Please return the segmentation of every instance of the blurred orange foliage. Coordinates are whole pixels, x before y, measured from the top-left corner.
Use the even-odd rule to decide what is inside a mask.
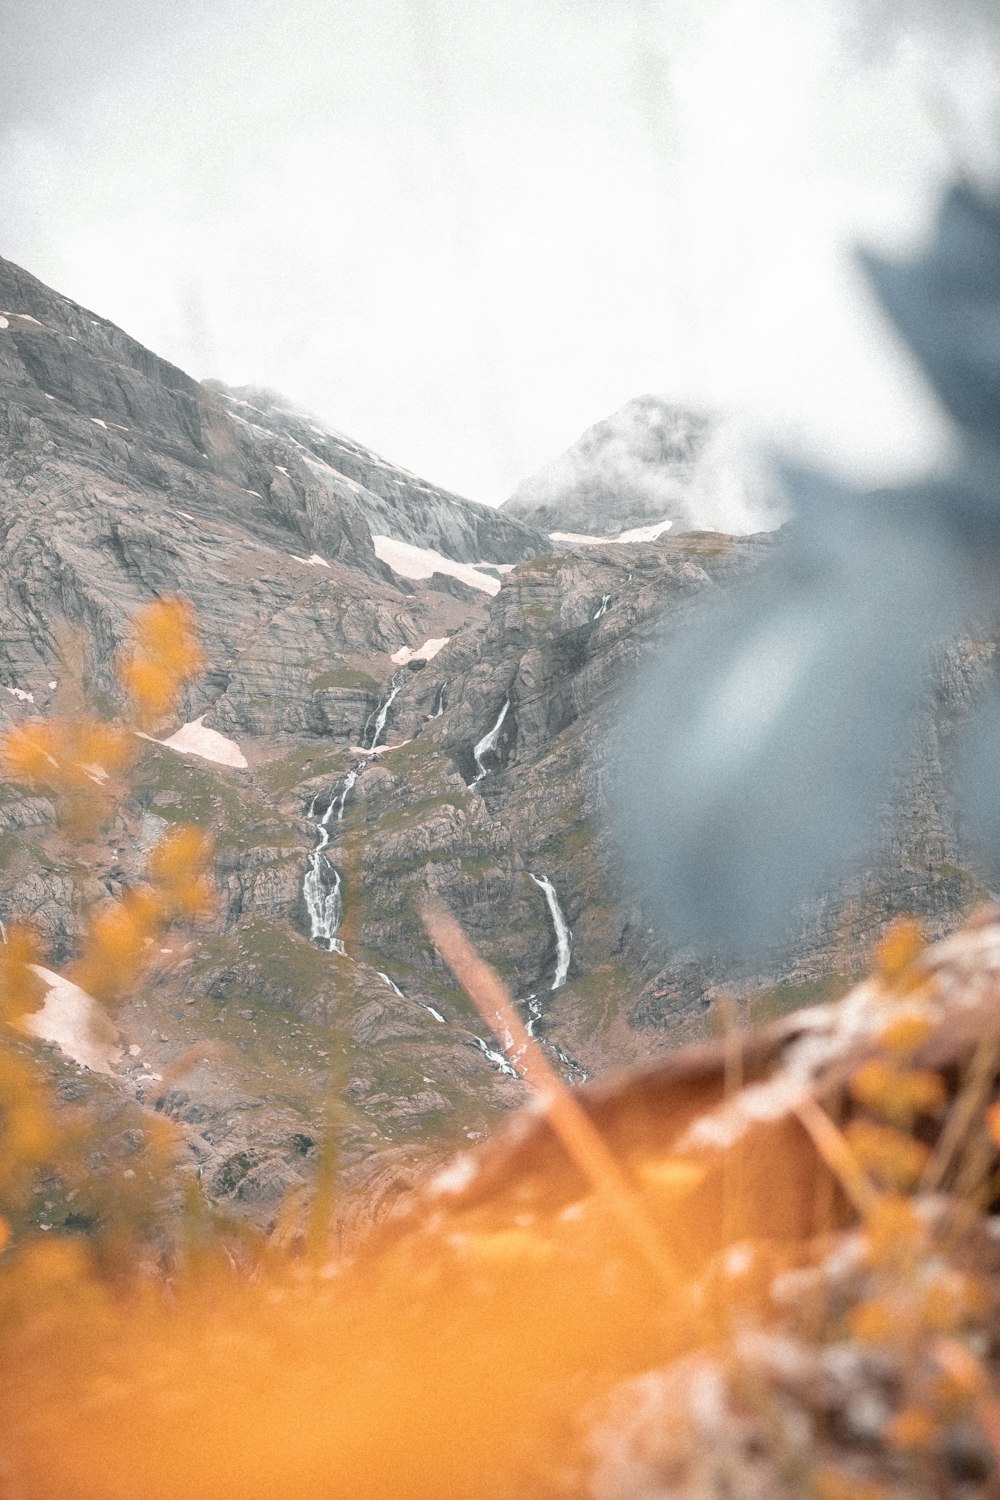
[[[118,668],[119,678],[130,700],[139,726],[147,731],[155,728],[175,709],[182,686],[205,670],[206,659],[198,638],[194,611],[186,600],[176,597],[155,600],[139,611],[133,623],[130,640],[122,654]]]

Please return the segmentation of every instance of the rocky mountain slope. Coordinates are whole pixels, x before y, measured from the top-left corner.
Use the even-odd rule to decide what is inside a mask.
[[[266,1221],[309,1172],[328,1120],[339,1122],[347,1178],[386,1193],[524,1098],[523,1087],[439,962],[421,926],[418,905],[428,889],[441,896],[506,979],[563,1072],[574,1081],[705,1032],[716,1000],[734,989],[752,1005],[787,1009],[860,969],[872,938],[896,911],[919,910],[939,932],[978,894],[948,795],[949,742],[992,655],[991,643],[966,643],[943,654],[908,780],[886,818],[881,854],[804,919],[795,941],[761,974],[731,972],[658,944],[628,883],[628,853],[615,842],[610,793],[632,670],[703,597],[767,563],[771,539],[694,532],[551,553],[547,539],[508,510],[498,513],[438,490],[259,391],[199,384],[9,263],[0,262],[0,725],[53,710],[68,670],[58,622],[75,625],[89,649],[88,686],[100,705],[114,707],[113,657],[136,607],[155,594],[180,592],[195,604],[210,666],[185,703],[182,736],[147,745],[128,802],[105,839],[83,849],[66,844],[45,800],[0,787],[0,919],[27,915],[42,929],[57,965],[72,953],[87,904],[134,881],[146,852],[170,823],[192,820],[212,829],[218,844],[219,913],[120,1012],[122,1052],[104,1088],[162,1109],[189,1125],[193,1157],[211,1197]],[[700,429],[649,411],[642,420],[678,473],[696,452]],[[617,514],[616,530],[649,518],[639,491]],[[169,1068],[195,1048],[200,1059],[172,1084]],[[606,527],[606,515],[591,507],[578,524]]]

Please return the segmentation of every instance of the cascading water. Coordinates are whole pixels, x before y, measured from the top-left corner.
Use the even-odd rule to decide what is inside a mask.
[[[572,947],[572,933],[566,921],[553,884],[547,877],[528,872],[532,880],[544,893],[554,927],[557,949],[556,974],[550,989],[555,990],[560,988],[565,981],[569,970]]]
[[[336,810],[336,820],[339,822],[343,820],[345,804],[348,796],[353,789],[361,772],[367,763],[368,757],[361,761],[348,773],[338,795],[334,797],[333,805]]]
[[[376,971],[380,977],[392,991],[396,995],[401,998],[407,998],[403,990],[393,981],[389,975],[382,971]],[[446,1018],[434,1007],[422,1001],[416,1002],[439,1023],[446,1024]]]
[[[441,717],[446,707],[448,680],[446,680],[439,685],[436,695],[434,707],[429,717],[431,720]]]
[[[393,675],[389,685],[389,690],[365,725],[364,734],[373,726],[371,744],[364,758],[355,765],[332,797],[317,825],[318,839],[310,858],[303,884],[303,895],[309,916],[312,940],[330,951],[345,954],[344,944],[336,936],[342,916],[343,905],[341,875],[324,853],[330,842],[330,823],[335,813],[337,823],[343,820],[346,801],[360,774],[377,748],[386,726],[389,710],[405,681],[405,673],[401,671]],[[314,820],[321,794],[316,792],[310,803],[307,816]]]
[[[536,994],[529,994],[524,1002],[526,1009],[525,1025],[529,1036],[536,1038],[536,1027],[543,1019],[542,1006]]]
[[[592,617],[592,621],[597,621],[606,614],[612,600],[613,594],[603,594],[600,605]]]
[[[516,1078],[520,1076],[516,1070],[507,1060],[501,1052],[491,1047],[483,1038],[475,1036],[472,1041],[487,1058],[499,1071],[507,1076]]]
[[[318,840],[310,858],[303,884],[303,894],[310,920],[310,935],[313,941],[333,952],[345,954],[344,944],[336,936],[342,914],[342,883],[340,873],[323,853],[330,841],[329,822],[336,804],[333,798],[317,824]],[[309,815],[314,817],[317,799],[315,796],[310,805]]]
[[[567,923],[552,882],[546,876],[538,876],[532,873],[530,877],[544,893],[554,927],[557,946],[557,961],[555,978],[550,988],[555,991],[565,983],[569,967],[572,945],[572,934]],[[524,999],[526,1029],[529,1035],[552,1053],[567,1070],[570,1083],[585,1082],[589,1076],[588,1071],[564,1052],[552,1039],[541,1034],[538,1029],[544,1022],[544,1007],[538,995],[534,992]]]
[[[475,788],[486,775],[489,768],[484,765],[483,758],[486,754],[494,752],[503,724],[511,705],[509,695],[505,700],[495,724],[474,747],[473,752],[474,761],[478,769],[478,774],[470,784],[470,789]]]
[[[364,733],[367,734],[370,726],[374,723],[374,728],[370,746],[368,746],[369,753],[374,752],[379,746],[380,738],[385,728],[390,707],[401,689],[405,680],[405,671],[401,669],[390,679],[389,690],[365,725]]]

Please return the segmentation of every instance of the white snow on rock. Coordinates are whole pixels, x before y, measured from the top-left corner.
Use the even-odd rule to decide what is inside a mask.
[[[393,745],[381,745],[370,748],[354,745],[349,747],[349,754],[368,758],[377,757],[412,743],[412,739],[408,739]]]
[[[667,520],[647,526],[632,529],[615,536],[596,536],[585,534],[558,532],[550,532],[551,539],[573,545],[595,545],[641,543],[654,540],[672,526],[672,520]]]
[[[5,317],[0,317],[0,328],[5,329],[9,327],[9,320]]]
[[[403,666],[412,661],[429,661],[448,643],[449,637],[433,638],[426,641],[420,647],[413,649],[406,647],[402,647],[391,655],[391,661],[398,666]]]
[[[373,535],[372,540],[376,555],[400,576],[415,580],[427,579],[436,572],[451,576],[473,587],[478,588],[492,595],[500,590],[500,580],[477,570],[481,567],[494,567],[489,563],[477,565],[456,562],[432,549],[419,547],[387,536]]]
[[[72,1060],[94,1072],[110,1074],[120,1056],[115,1029],[108,1016],[90,994],[59,974],[39,965],[31,965],[32,970],[47,984],[48,989],[41,1009],[25,1017],[23,1023],[25,1030],[42,1040],[56,1044]]]
[[[6,691],[19,700],[34,703],[33,693],[14,687],[7,686]]]
[[[319,555],[314,553],[307,558],[304,558],[294,554],[291,555],[292,559],[305,565],[314,566],[322,566],[330,569],[330,564]]]
[[[218,764],[245,770],[248,764],[237,743],[213,729],[203,726],[204,714],[197,719],[185,724],[169,738],[155,742],[180,753],[193,754]]]
[[[100,426],[106,430],[107,428],[107,423],[103,419],[92,417],[90,420],[96,425]]]

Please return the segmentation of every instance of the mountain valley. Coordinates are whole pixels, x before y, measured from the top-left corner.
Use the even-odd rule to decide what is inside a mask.
[[[181,594],[195,607],[209,668],[188,693],[177,730],[146,745],[124,805],[107,833],[81,846],[66,842],[47,799],[0,785],[0,919],[33,921],[58,967],[74,953],[86,909],[137,880],[149,850],[171,824],[197,822],[216,838],[219,911],[163,961],[118,1014],[118,1057],[109,1075],[93,1078],[53,1051],[52,1068],[113,1100],[158,1108],[187,1127],[192,1163],[211,1200],[268,1225],[290,1193],[308,1186],[323,1132],[337,1126],[345,1184],[364,1189],[367,1215],[457,1146],[482,1137],[527,1091],[434,952],[419,917],[424,894],[439,896],[506,981],[564,1076],[574,1083],[710,1034],[718,1007],[735,997],[751,1016],[775,1014],[841,989],[862,970],[876,936],[895,914],[915,911],[937,935],[986,893],[960,832],[950,792],[950,744],[993,658],[992,640],[965,641],[941,651],[913,759],[886,815],[879,856],[802,917],[793,941],[752,974],[670,948],[650,929],[615,832],[615,766],[643,661],[706,599],[768,565],[774,537],[687,530],[681,509],[660,536],[554,547],[549,532],[597,531],[603,506],[555,512],[540,502],[491,510],[425,483],[262,390],[198,383],[15,266],[0,264],[0,728],[58,711],[80,661],[95,705],[114,712],[114,660],[136,608],[156,595]],[[642,528],[654,512],[640,499],[615,513],[613,533]],[[687,433],[683,454],[647,454],[647,468],[690,464],[698,434]]]

